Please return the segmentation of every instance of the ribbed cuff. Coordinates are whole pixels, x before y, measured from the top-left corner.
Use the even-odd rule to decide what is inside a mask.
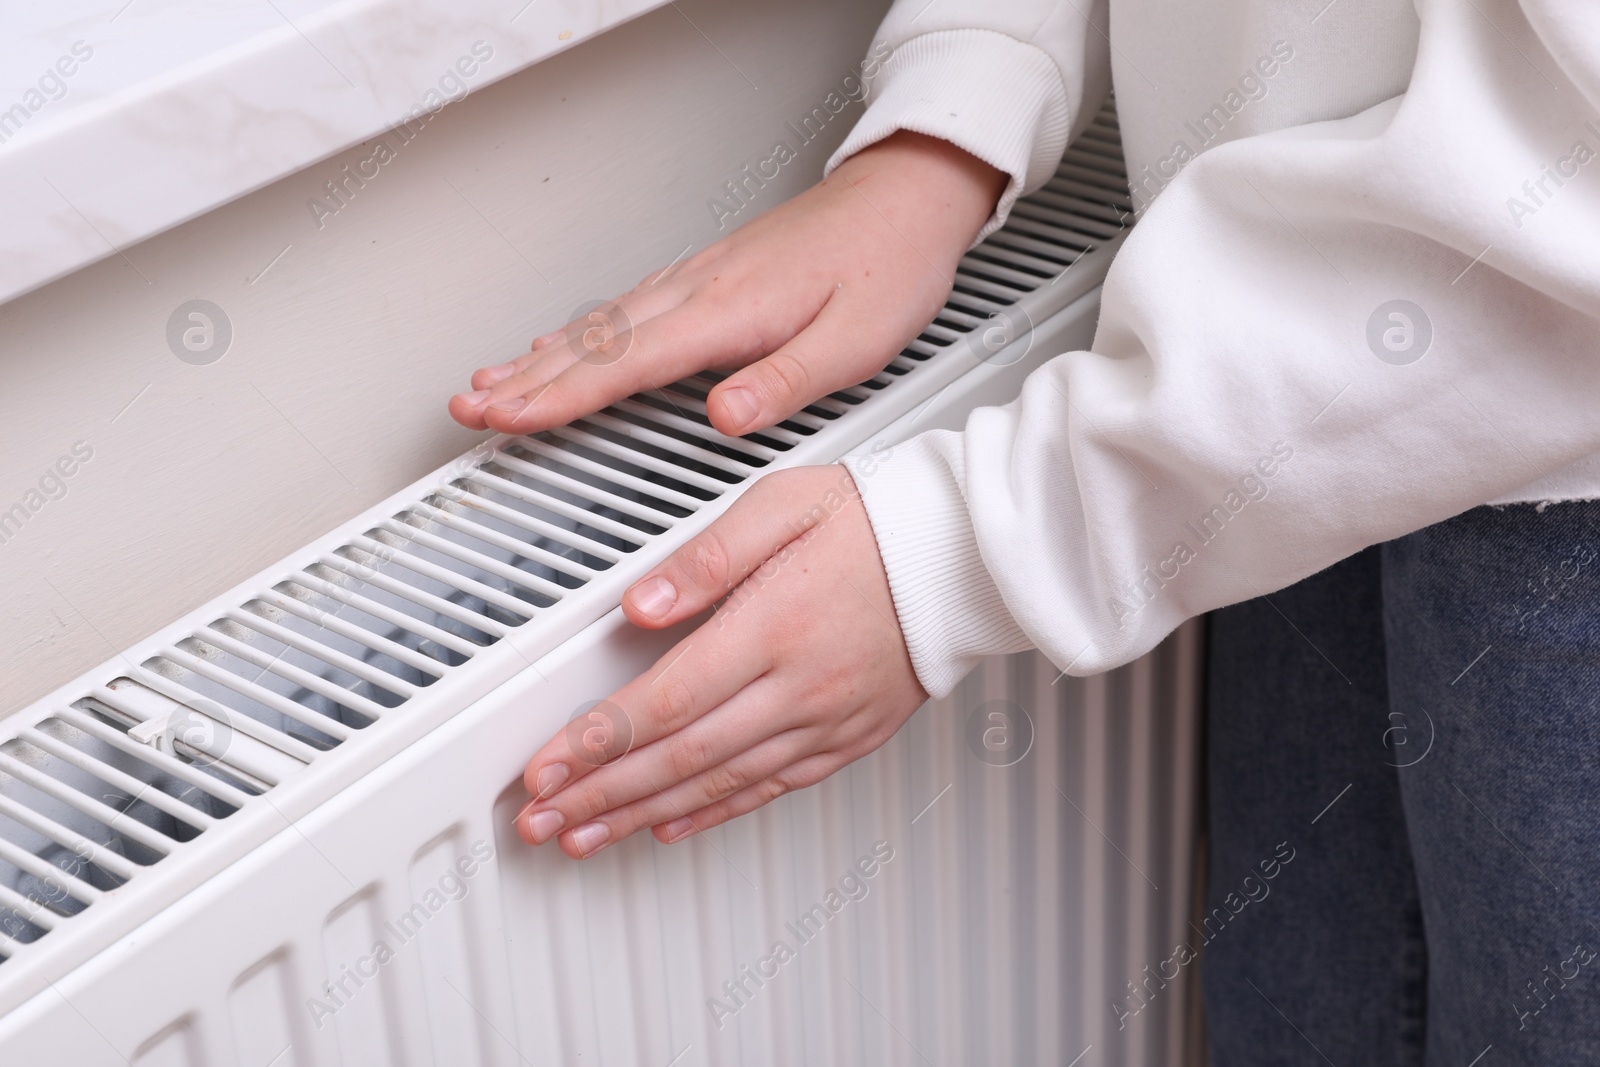
[[[983,656],[1027,650],[1033,646],[1009,612],[981,556],[960,480],[961,435],[937,430],[911,439],[888,452],[848,457],[842,461],[856,482],[875,534],[908,650],[918,679],[932,697],[946,696]]]
[[[908,40],[895,50],[873,83],[867,110],[826,166],[826,174],[856,152],[902,129],[946,140],[1012,176],[993,215],[977,236],[979,241],[1001,226],[1016,198],[1048,181],[1066,149],[1071,119],[1067,94],[1056,64],[1043,49],[991,30],[967,29],[927,33]]]

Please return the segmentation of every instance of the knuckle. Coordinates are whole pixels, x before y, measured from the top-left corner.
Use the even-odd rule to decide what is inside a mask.
[[[730,576],[730,556],[725,545],[719,536],[709,530],[692,539],[680,550],[677,562],[679,570],[693,588],[720,591],[728,588]]]
[[[674,731],[694,718],[695,704],[693,694],[687,683],[680,679],[663,679],[658,686],[654,703],[655,717],[660,727],[667,731]]]
[[[744,777],[732,767],[725,764],[711,769],[706,774],[706,792],[709,797],[717,798],[729,796],[739,790],[744,784]]]
[[[567,817],[568,825],[573,825],[594,815],[608,811],[614,806],[614,799],[610,792],[602,782],[586,782],[569,797],[559,797],[559,806]]]
[[[677,736],[670,741],[667,748],[668,766],[676,781],[683,781],[698,773],[712,762],[714,755],[708,742],[700,738]]]
[[[773,398],[807,396],[811,376],[809,371],[801,360],[790,352],[778,352],[759,363],[754,369],[758,377],[758,388],[766,395]]]
[[[757,787],[757,794],[760,804],[764,805],[772,802],[781,797],[789,791],[789,787],[779,776],[768,779]]]

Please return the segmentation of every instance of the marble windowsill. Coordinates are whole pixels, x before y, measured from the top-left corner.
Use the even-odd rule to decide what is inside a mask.
[[[0,200],[7,208],[0,230],[0,303],[10,299],[395,126],[414,112],[486,85],[655,7],[663,0],[59,0],[47,5],[15,5],[0,18]]]

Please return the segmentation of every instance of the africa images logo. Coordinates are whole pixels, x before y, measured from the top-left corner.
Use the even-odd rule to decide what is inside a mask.
[[[1366,337],[1369,348],[1378,359],[1390,365],[1403,366],[1415,363],[1427,353],[1433,340],[1433,330],[1430,318],[1420,306],[1410,300],[1394,299],[1380,305],[1370,314],[1366,327]]]

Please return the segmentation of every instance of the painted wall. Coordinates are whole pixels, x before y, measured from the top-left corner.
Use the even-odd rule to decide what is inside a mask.
[[[681,0],[448,107],[408,141],[388,135],[392,157],[336,204],[323,185],[376,153],[376,141],[340,154],[0,308],[0,515],[20,503],[27,520],[1,524],[0,715],[23,706],[353,514],[469,448],[478,437],[450,422],[443,404],[475,367],[511,358],[582,305],[630,287],[646,272],[724,233],[707,203],[744,164],[760,159],[856,67],[886,4],[880,0]],[[231,324],[231,343],[215,363],[184,362],[168,343],[168,318],[191,299],[212,301]],[[852,104],[737,216],[740,222],[808,185],[861,109]]]

